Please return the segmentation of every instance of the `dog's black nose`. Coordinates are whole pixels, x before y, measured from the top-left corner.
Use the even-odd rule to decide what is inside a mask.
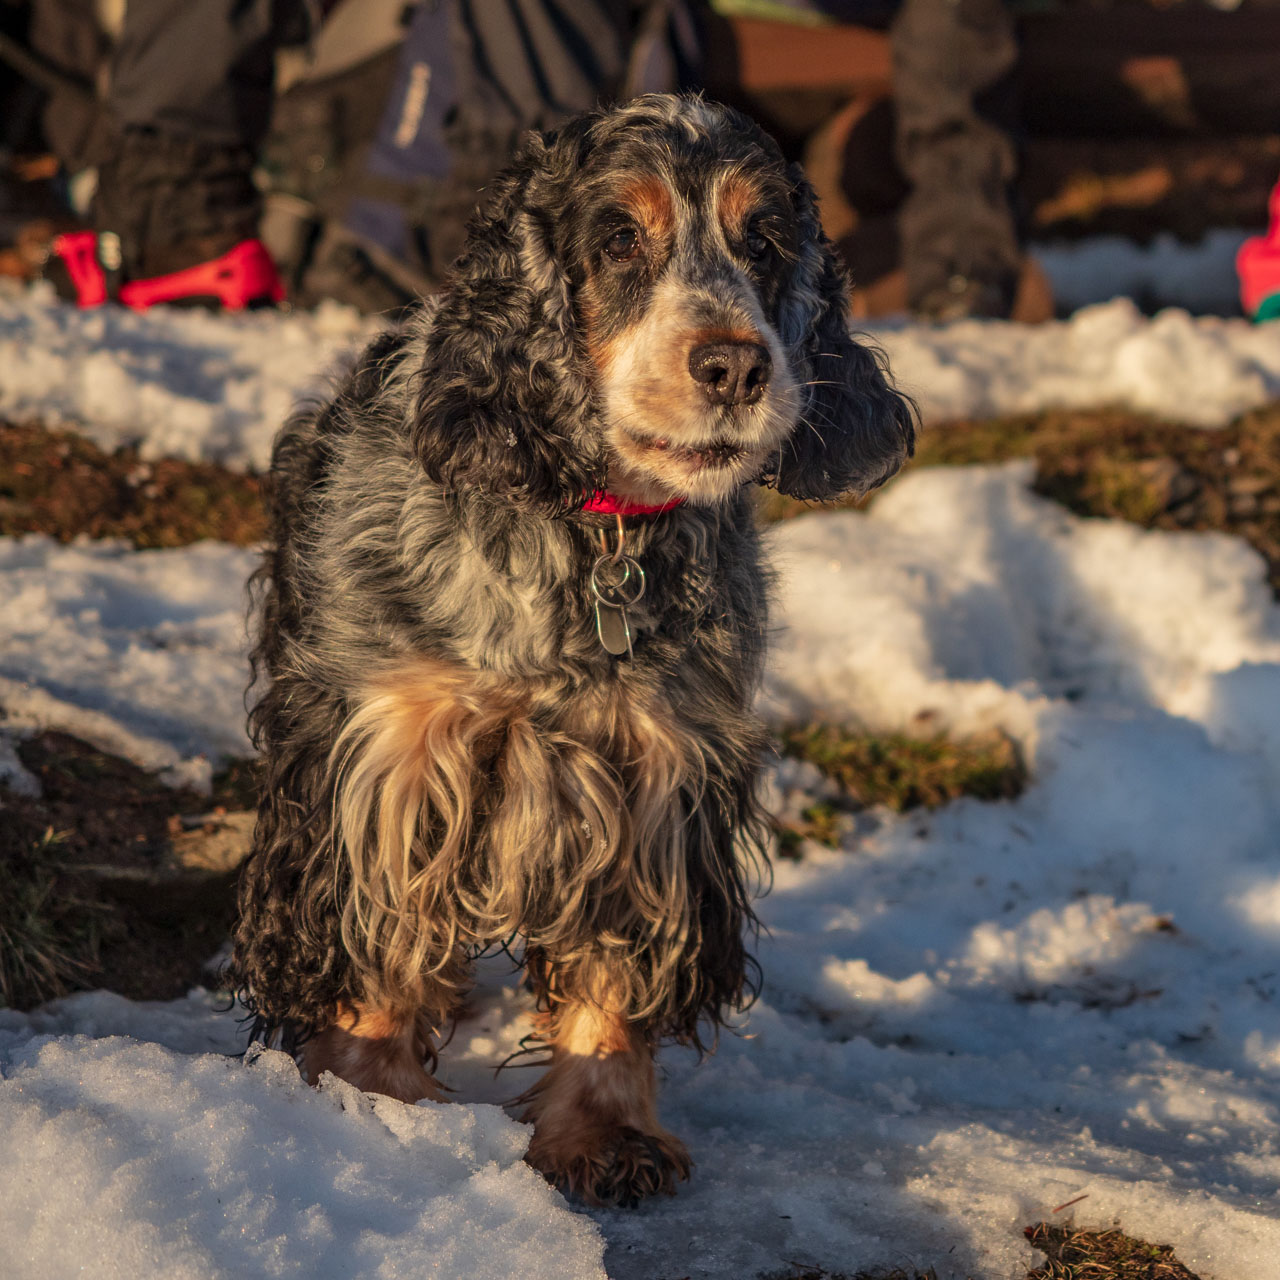
[[[688,364],[691,376],[702,388],[712,404],[730,405],[753,404],[761,398],[771,376],[771,358],[767,349],[760,344],[744,342],[702,344],[691,351]]]

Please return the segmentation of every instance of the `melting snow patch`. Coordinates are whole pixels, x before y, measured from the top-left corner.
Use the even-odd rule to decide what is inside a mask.
[[[140,313],[110,306],[84,311],[57,300],[47,288],[40,287],[18,295],[0,296],[0,413],[14,420],[36,419],[49,426],[65,422],[110,451],[121,444],[140,444],[145,457],[171,456],[262,468],[269,462],[271,441],[299,398],[325,388],[327,373],[372,336],[380,325],[346,308],[325,304],[312,313],[252,312],[222,315],[165,306]]]
[[[568,1211],[563,1202],[522,1159],[530,1132],[493,1107],[423,1103],[416,1107],[365,1094],[329,1076],[318,1091],[305,1086],[290,1058],[268,1050],[246,1060],[180,1055],[162,1047],[119,1038],[47,1040],[39,1037],[0,1055],[0,1220],[7,1280],[41,1280],[90,1273],[105,1280],[211,1280],[253,1276],[340,1280],[434,1276],[464,1280],[595,1280],[603,1276],[601,1237],[589,1220]]]
[[[253,552],[210,542],[175,550],[134,551],[124,542],[102,541],[60,545],[42,536],[0,540],[0,698],[10,727],[64,730],[151,768],[174,770],[174,781],[207,784],[211,761],[225,755],[248,755],[244,726],[246,580],[257,559]]]
[[[153,1007],[95,994],[0,1020],[0,1221],[27,1274],[58,1278],[83,1261],[104,1275],[600,1275],[598,1224],[612,1280],[744,1280],[800,1262],[844,1272],[912,1262],[946,1280],[1014,1275],[1034,1264],[1020,1228],[1077,1195],[1076,1222],[1166,1241],[1205,1280],[1269,1275],[1280,1252],[1280,987],[1276,959],[1280,925],[1280,618],[1257,556],[1239,541],[1078,519],[1029,493],[1027,466],[911,472],[865,511],[811,515],[774,529],[782,606],[765,707],[779,721],[818,715],[882,729],[1003,729],[1033,763],[1031,786],[1012,803],[955,802],[933,813],[861,813],[834,850],[807,844],[802,862],[779,861],[758,950],[766,986],[748,1021],[701,1067],[683,1050],[663,1051],[663,1121],[689,1142],[697,1168],[674,1200],[576,1218],[518,1162],[524,1132],[482,1103],[509,1101],[530,1079],[491,1072],[529,1030],[527,1001],[491,973],[442,1058],[443,1079],[469,1104],[409,1109],[334,1086],[312,1094],[276,1056],[246,1068],[211,1055],[236,1047],[236,1023],[201,997]],[[23,605],[3,611],[3,676],[28,690],[32,713],[85,716],[173,762],[240,745],[241,587],[253,557],[221,547],[131,554],[115,546],[57,547],[41,539],[0,543],[0,586]],[[813,770],[784,761],[771,792],[783,804],[825,789]]]

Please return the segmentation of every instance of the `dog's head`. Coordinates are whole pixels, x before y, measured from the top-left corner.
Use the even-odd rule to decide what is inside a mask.
[[[529,501],[552,513],[573,510],[600,487],[639,501],[717,502],[758,478],[795,497],[821,499],[869,490],[893,474],[913,449],[913,406],[889,385],[875,352],[849,338],[847,283],[820,226],[812,188],[758,127],[732,110],[691,97],[649,96],[621,108],[579,117],[551,136],[531,135],[487,194],[431,325],[415,421],[415,445],[428,475],[448,488],[475,487]]]

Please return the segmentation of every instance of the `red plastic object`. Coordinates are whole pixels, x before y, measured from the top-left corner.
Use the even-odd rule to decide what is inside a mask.
[[[286,294],[267,248],[257,238],[241,242],[219,257],[173,273],[131,281],[119,286],[118,302],[138,311],[159,304],[193,298],[215,298],[224,310],[240,310],[254,302],[280,303]],[[97,306],[108,300],[106,277],[98,256],[96,232],[87,231],[58,236],[52,249],[64,260],[81,308]]]
[[[97,234],[91,230],[58,235],[52,243],[52,252],[63,260],[72,284],[76,291],[79,307],[91,307],[100,305],[107,300],[106,278],[97,255]]]
[[[1269,228],[1265,235],[1251,238],[1242,245],[1237,255],[1236,264],[1241,286],[1241,300],[1244,311],[1251,316],[1256,315],[1270,296],[1280,293],[1280,181],[1272,190],[1269,202]]]
[[[659,514],[673,509],[683,504],[685,499],[677,498],[667,503],[659,505],[651,505],[628,502],[607,491],[596,491],[583,506],[584,511],[625,516]]]
[[[121,286],[118,297],[124,305],[138,309],[191,297],[216,297],[225,310],[239,310],[256,301],[282,302],[284,298],[284,289],[269,253],[260,240],[252,239],[241,242],[220,257],[174,273],[129,282]]]

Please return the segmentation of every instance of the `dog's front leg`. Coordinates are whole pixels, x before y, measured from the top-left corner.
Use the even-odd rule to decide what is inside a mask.
[[[307,1041],[302,1050],[302,1069],[308,1081],[315,1085],[326,1070],[364,1091],[381,1093],[411,1104],[423,1098],[445,1102],[441,1086],[427,1070],[425,1061],[432,1056],[429,1019],[423,1011],[400,1011],[361,1002],[340,1004],[334,1022]]]
[[[659,1125],[656,1107],[656,1084],[652,1047],[643,1031],[605,1001],[598,1003],[558,1002],[545,1017],[543,1033],[552,1046],[552,1065],[526,1097],[530,1104],[522,1119],[535,1123],[535,1133],[526,1159],[562,1190],[576,1193],[592,1204],[630,1206],[655,1193],[674,1194],[675,1181],[687,1179],[691,1162],[683,1144]]]

